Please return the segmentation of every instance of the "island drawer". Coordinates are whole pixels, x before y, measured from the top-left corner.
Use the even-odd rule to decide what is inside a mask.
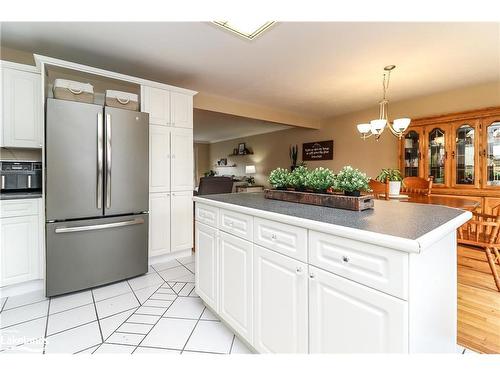
[[[309,263],[315,266],[360,283],[391,295],[407,300],[408,296],[408,254],[401,252],[358,241],[314,231],[309,231]]]
[[[2,218],[23,216],[38,215],[39,209],[39,199],[41,200],[41,198],[34,198],[36,199],[20,199],[6,200],[2,200],[0,204],[0,217]]]
[[[301,261],[303,262],[307,262],[307,230],[303,228],[255,217],[254,220],[254,243]]]
[[[250,241],[252,241],[253,235],[253,217],[251,216],[228,210],[220,209],[219,214],[219,229],[226,232]]]
[[[195,219],[200,222],[211,226],[216,228],[218,223],[219,209],[211,206],[196,202],[195,207]]]

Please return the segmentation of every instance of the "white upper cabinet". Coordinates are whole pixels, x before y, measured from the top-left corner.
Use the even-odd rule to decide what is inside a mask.
[[[189,249],[193,248],[193,210],[192,191],[187,191],[183,192],[173,192],[171,196],[171,218],[172,222],[171,239],[171,251],[177,251]]]
[[[149,148],[150,158],[149,165],[150,169],[149,173],[150,185],[150,192],[165,192],[170,190],[170,129],[164,126],[154,125],[150,125],[149,132],[150,141],[149,142]]]
[[[193,96],[174,92],[171,92],[170,96],[171,112],[171,122],[172,126],[178,127],[189,128],[193,128]]]
[[[267,249],[254,245],[254,284],[254,347],[260,353],[308,353],[308,309],[307,302],[308,288],[307,265],[301,262]]]
[[[253,341],[253,289],[252,260],[253,246],[251,242],[247,241],[226,233],[220,232],[219,252],[220,264],[219,275],[220,273],[220,315],[227,322],[246,340],[251,344]]]
[[[143,94],[143,101],[144,105],[141,111],[149,113],[149,118],[150,124],[160,125],[167,126],[171,124],[170,109],[170,92],[166,90],[147,86],[142,86],[144,87]]]
[[[310,353],[408,353],[408,325],[407,302],[314,267],[309,266],[309,275]]]
[[[149,209],[150,213],[149,218],[149,256],[153,256],[162,255],[170,253],[170,236],[171,230],[170,201],[171,203],[170,193],[152,193],[150,197]]]
[[[13,64],[15,66],[19,66],[21,69],[7,67],[2,62],[2,95],[3,107],[2,126],[3,130],[1,146],[7,147],[42,148],[42,143],[43,123],[42,118],[41,79],[40,74],[35,72],[33,67],[27,66],[26,71],[22,70],[23,65]]]
[[[192,129],[180,129],[172,129],[171,138],[171,190],[174,191],[193,190],[193,134]]]
[[[205,303],[215,311],[218,312],[218,291],[219,287],[218,262],[219,255],[218,244],[218,230],[202,223],[196,221],[195,236],[196,249],[195,254],[195,271],[196,293],[202,298]]]

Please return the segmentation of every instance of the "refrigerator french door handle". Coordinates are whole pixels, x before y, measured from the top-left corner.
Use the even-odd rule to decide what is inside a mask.
[[[6,186],[5,181],[5,175],[2,175],[1,178],[1,189],[5,189],[5,184]]]
[[[98,113],[97,118],[97,200],[96,204],[98,209],[102,208],[103,181],[103,118],[102,113]]]
[[[112,161],[112,148],[111,125],[111,114],[106,114],[106,208],[111,208],[111,183]]]
[[[140,218],[135,219],[121,222],[94,225],[75,227],[60,227],[55,229],[55,233],[64,233],[77,232],[97,230],[114,228],[135,225],[144,224],[144,219]]]
[[[27,183],[27,187],[30,188],[32,187],[32,183],[31,179],[32,181],[32,176],[30,175],[28,175]]]

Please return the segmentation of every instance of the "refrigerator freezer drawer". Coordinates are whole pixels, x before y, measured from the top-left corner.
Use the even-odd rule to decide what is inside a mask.
[[[47,223],[46,228],[47,245],[46,250],[46,296],[52,296],[72,292],[102,285],[136,276],[148,272],[148,214],[142,214],[109,218],[53,223]]]

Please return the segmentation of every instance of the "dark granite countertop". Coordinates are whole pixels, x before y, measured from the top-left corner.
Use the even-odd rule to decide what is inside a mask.
[[[415,240],[463,214],[466,211],[442,206],[393,201],[376,200],[374,209],[359,212],[346,210],[266,199],[263,193],[239,193],[235,194],[224,194],[197,196],[200,198],[280,214],[356,229],[408,239]]]
[[[0,194],[0,200],[23,199],[26,199],[41,198],[43,193],[39,192],[16,192],[14,193],[4,193]]]

